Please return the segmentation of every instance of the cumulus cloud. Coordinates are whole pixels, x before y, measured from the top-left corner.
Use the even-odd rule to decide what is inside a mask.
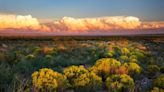
[[[3,29],[8,29],[27,30],[35,31],[52,32],[61,32],[72,33],[76,32],[80,33],[84,32],[101,32],[99,33],[106,31],[106,32],[115,30],[129,30],[148,29],[153,29],[164,28],[164,22],[141,22],[139,19],[139,18],[131,16],[119,16],[107,17],[89,18],[79,18],[65,17],[61,19],[57,20],[53,22],[52,21],[50,22],[46,21],[46,23],[38,22],[40,21],[36,18],[34,18],[30,15],[18,15],[4,14],[0,14],[0,30]]]
[[[0,29],[12,28],[19,29],[28,29],[26,28],[34,29],[38,29],[40,25],[37,19],[32,17],[31,15],[21,16],[23,15],[5,15],[1,14],[0,17]]]
[[[139,19],[135,17],[129,16],[128,17],[122,16],[116,16],[114,17],[107,17],[91,18],[85,18],[77,19],[69,17],[65,17],[60,20],[54,22],[54,25],[57,30],[76,31],[83,31],[100,30],[105,30],[122,29],[134,29],[138,27],[141,23]]]
[[[164,22],[143,22],[140,27],[142,29],[155,29],[164,28]]]

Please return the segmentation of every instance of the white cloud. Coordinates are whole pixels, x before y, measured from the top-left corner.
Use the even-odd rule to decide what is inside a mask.
[[[126,17],[124,16],[118,16],[114,17],[107,17],[91,18],[85,18],[77,19],[69,17],[65,17],[60,20],[58,20],[54,22],[54,26],[59,30],[74,31],[83,31],[100,30],[104,30],[121,29],[134,29],[138,27],[141,23],[138,18],[130,16]]]
[[[164,28],[164,22],[141,22],[139,19],[139,18],[131,16],[119,16],[107,17],[89,18],[79,18],[65,17],[61,19],[51,22],[48,23],[48,20],[44,19],[41,20],[44,21],[46,20],[46,23],[42,23],[36,18],[34,18],[30,15],[23,15],[5,14],[0,14],[0,30],[3,29],[3,30],[11,28],[11,29],[18,30],[27,30],[36,31],[55,32],[61,32],[72,33],[77,32],[75,33],[90,32],[100,32],[100,33],[105,31],[107,32],[113,30],[127,30],[146,29],[151,29]]]
[[[35,29],[39,27],[40,25],[37,19],[32,17],[31,15],[21,16],[23,15],[8,15],[10,14],[6,15],[1,14],[0,17],[0,27],[1,29],[10,28],[19,28],[17,29],[21,28],[25,29],[23,28],[30,28]]]

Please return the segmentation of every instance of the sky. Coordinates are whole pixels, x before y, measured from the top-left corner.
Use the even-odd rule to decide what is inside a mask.
[[[110,16],[119,16],[117,15],[124,16],[136,16],[143,20],[144,21],[163,21],[164,19],[164,11],[163,13],[164,5],[164,0],[0,0],[0,11],[4,13],[11,13],[25,15],[31,14],[32,15],[35,17],[39,18],[43,18],[52,19],[61,18],[65,16],[81,18],[82,17],[91,17]]]
[[[163,13],[164,5],[164,0],[0,0],[0,30],[6,30],[10,29],[15,30],[36,30],[49,32],[70,31],[76,32],[80,30],[80,34],[81,32],[82,31],[87,32],[92,30],[92,34],[96,30],[104,31],[115,30],[125,30],[144,29],[160,29],[164,27],[164,11]]]

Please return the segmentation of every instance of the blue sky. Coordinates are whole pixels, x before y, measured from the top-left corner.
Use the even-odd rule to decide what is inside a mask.
[[[134,16],[138,17],[143,21],[164,21],[164,0],[0,0],[0,13],[18,14],[23,15],[31,14],[33,16],[39,18],[52,19],[56,19],[61,18],[65,16],[75,17],[77,18],[92,17],[111,16]]]

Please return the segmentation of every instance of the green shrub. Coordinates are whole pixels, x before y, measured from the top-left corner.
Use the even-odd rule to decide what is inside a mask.
[[[163,73],[164,73],[164,66],[160,67],[160,72]]]
[[[7,60],[6,59],[6,54],[4,53],[0,53],[0,62]]]
[[[164,89],[164,74],[163,74],[159,76],[154,80],[153,85],[154,83],[154,87],[158,87]]]
[[[15,76],[13,72],[9,66],[5,64],[0,64],[0,91],[3,92],[7,92],[7,91],[11,85],[12,81],[13,79],[14,81]]]
[[[116,57],[116,58],[120,56],[121,55],[121,51],[119,47],[114,47],[114,57]]]
[[[135,52],[131,52],[131,54],[136,56],[138,60],[142,60],[145,56],[142,52],[138,51],[133,51]]]
[[[127,57],[129,56],[123,55],[119,57],[119,60],[122,62],[128,62],[129,58]]]
[[[160,71],[160,68],[156,65],[148,65],[147,70],[149,75],[153,75]]]
[[[164,89],[161,89],[157,87],[155,87],[150,91],[153,92],[164,92]]]
[[[114,56],[114,52],[112,51],[108,51],[104,53],[104,57],[107,58],[112,58]]]

